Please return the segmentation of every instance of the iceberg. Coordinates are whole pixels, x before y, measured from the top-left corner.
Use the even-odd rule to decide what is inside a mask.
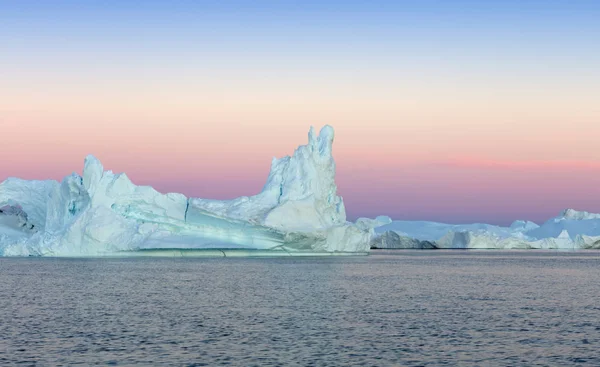
[[[600,249],[600,214],[589,213],[572,209],[566,209],[557,216],[548,220],[541,225],[529,221],[517,220],[508,227],[480,223],[459,225],[422,221],[392,221],[385,223],[376,221],[372,222],[373,234],[371,240],[371,248],[394,249],[429,249],[433,248],[442,249],[562,249],[566,250],[589,249]],[[368,218],[361,218],[358,222],[367,224]]]
[[[338,195],[335,180],[335,162],[332,155],[334,129],[325,125],[317,136],[312,126],[308,135],[308,144],[298,147],[292,155],[279,159],[273,159],[269,176],[263,190],[257,195],[224,201],[192,198],[176,193],[163,194],[148,186],[137,186],[123,173],[117,174],[105,170],[100,161],[93,156],[86,157],[82,176],[72,173],[61,181],[32,181],[10,178],[0,184],[0,256],[112,256],[137,252],[151,254],[154,250],[162,253],[177,254],[181,250],[231,250],[260,250],[292,255],[303,254],[365,254],[369,249],[373,229],[347,222],[343,199]]]

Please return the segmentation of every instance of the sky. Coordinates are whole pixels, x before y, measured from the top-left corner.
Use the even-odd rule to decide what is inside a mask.
[[[541,222],[567,208],[600,212],[600,1],[558,1],[256,1],[0,1],[0,180],[13,176],[31,179],[60,179],[74,171],[81,173],[84,156],[94,153],[111,171],[124,172],[137,184],[151,185],[163,192],[181,192],[189,196],[223,199],[258,193],[265,183],[272,158],[292,154],[297,145],[306,144],[308,128],[330,124],[337,130],[333,153],[337,163],[337,183],[350,219],[384,214],[400,220],[434,220],[452,223],[481,222],[508,224],[517,218]]]

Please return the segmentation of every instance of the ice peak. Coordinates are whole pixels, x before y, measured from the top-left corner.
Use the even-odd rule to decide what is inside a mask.
[[[318,139],[318,146],[319,152],[321,156],[331,156],[333,142],[335,133],[333,127],[329,125],[325,125],[320,131]]]
[[[318,137],[315,133],[315,130],[313,126],[311,126],[308,134],[308,145],[314,152],[314,150],[318,151],[320,156],[325,157],[331,157],[332,153],[332,146],[334,138],[335,133],[333,127],[329,125],[325,125],[320,131]]]
[[[527,231],[539,228],[539,227],[540,226],[533,222],[524,220],[516,220],[510,225],[510,229],[518,231],[520,230],[523,231]]]
[[[319,134],[319,137],[328,139],[332,142],[335,134],[334,129],[332,126],[327,124],[322,127]]]
[[[99,167],[103,172],[104,168],[102,164],[98,158],[91,154],[90,154],[85,157],[84,162],[84,175],[87,168],[88,169],[97,169],[94,167]]]
[[[313,126],[310,126],[309,132],[308,135],[308,141],[309,145],[313,146],[316,145],[317,138],[315,132],[315,130]]]
[[[568,220],[581,220],[596,219],[600,219],[600,214],[591,213],[586,211],[580,211],[573,209],[564,209],[559,215],[556,219],[561,220],[565,219]]]
[[[100,179],[102,177],[104,170],[102,163],[93,155],[88,155],[84,161],[83,178],[83,182],[84,186],[87,190],[91,190]]]

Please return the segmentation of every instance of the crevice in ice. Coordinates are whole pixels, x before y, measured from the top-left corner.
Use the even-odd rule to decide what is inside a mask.
[[[186,206],[184,214],[184,222],[188,223],[187,222],[187,218],[189,207],[189,199],[190,198],[186,199]]]
[[[279,195],[277,201],[278,204],[281,204],[281,199],[283,195],[283,181],[280,185],[279,191]]]
[[[68,210],[71,215],[71,216],[75,216],[77,212],[77,210],[76,205],[74,201],[72,201],[69,206],[69,208]]]

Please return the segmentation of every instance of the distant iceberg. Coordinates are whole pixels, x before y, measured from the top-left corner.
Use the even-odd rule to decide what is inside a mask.
[[[469,224],[459,225],[422,221],[390,221],[386,223],[380,222],[372,226],[375,233],[371,240],[371,248],[390,249],[400,248],[425,249],[435,248],[444,249],[565,249],[573,250],[580,249],[600,249],[600,215],[571,209],[566,209],[557,216],[548,220],[540,226],[532,222],[520,220],[515,222],[509,227],[505,227],[488,224]],[[356,223],[365,223],[366,219],[362,218]]]
[[[335,181],[335,163],[331,153],[335,130],[326,125],[317,136],[311,127],[308,137],[308,144],[298,147],[292,156],[273,160],[267,183],[259,195],[224,201],[190,198],[174,193],[162,194],[147,186],[135,186],[124,173],[116,174],[105,170],[99,160],[92,156],[86,157],[82,177],[74,173],[61,181],[32,181],[10,178],[0,184],[0,256],[111,256],[139,251],[145,254],[158,253],[175,253],[179,250],[251,250],[270,251],[285,254],[354,254],[368,252],[373,232],[372,226],[361,226],[347,222],[343,199],[338,196]]]

